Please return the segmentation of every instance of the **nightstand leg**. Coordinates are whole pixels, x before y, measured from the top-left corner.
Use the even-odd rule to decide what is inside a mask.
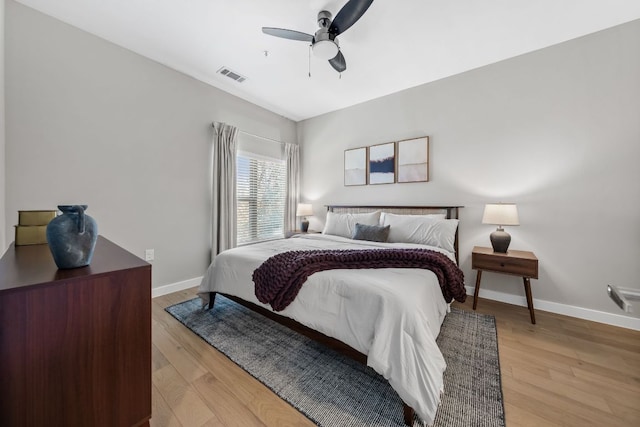
[[[530,283],[530,279],[526,277],[523,277],[525,291],[527,300],[527,304],[530,312],[530,316],[532,324],[536,324],[534,310],[533,302]]]
[[[482,270],[478,270],[477,273],[476,283],[475,288],[474,295],[473,310],[476,310],[477,305],[478,301],[480,285],[481,280]]]

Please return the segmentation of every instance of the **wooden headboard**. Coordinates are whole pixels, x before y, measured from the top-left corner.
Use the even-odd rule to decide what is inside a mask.
[[[416,215],[439,214],[445,214],[446,219],[459,219],[459,210],[464,206],[381,206],[366,206],[344,205],[327,205],[327,210],[336,213],[368,213],[378,211],[378,210],[399,215]],[[458,234],[458,228],[456,230],[454,245],[456,262],[459,264]]]

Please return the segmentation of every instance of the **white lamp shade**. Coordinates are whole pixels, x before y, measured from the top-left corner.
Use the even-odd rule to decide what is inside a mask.
[[[311,216],[313,215],[313,211],[312,204],[299,203],[297,206],[296,216]]]
[[[519,225],[519,219],[516,205],[511,203],[499,203],[497,204],[486,204],[482,221],[483,224],[490,224],[502,226],[508,225],[509,226],[515,226]]]
[[[331,40],[319,40],[314,43],[312,48],[314,56],[319,58],[328,60],[334,58],[337,54],[339,49],[337,45]]]

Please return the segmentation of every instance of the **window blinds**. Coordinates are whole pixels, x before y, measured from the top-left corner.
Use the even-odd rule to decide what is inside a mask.
[[[240,245],[284,237],[284,215],[286,191],[286,167],[284,161],[272,159],[246,153],[237,153],[237,243]]]

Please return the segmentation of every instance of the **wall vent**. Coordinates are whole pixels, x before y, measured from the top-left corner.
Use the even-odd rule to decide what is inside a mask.
[[[221,67],[217,72],[234,80],[239,83],[243,83],[246,79],[247,78],[231,70],[226,67]]]

